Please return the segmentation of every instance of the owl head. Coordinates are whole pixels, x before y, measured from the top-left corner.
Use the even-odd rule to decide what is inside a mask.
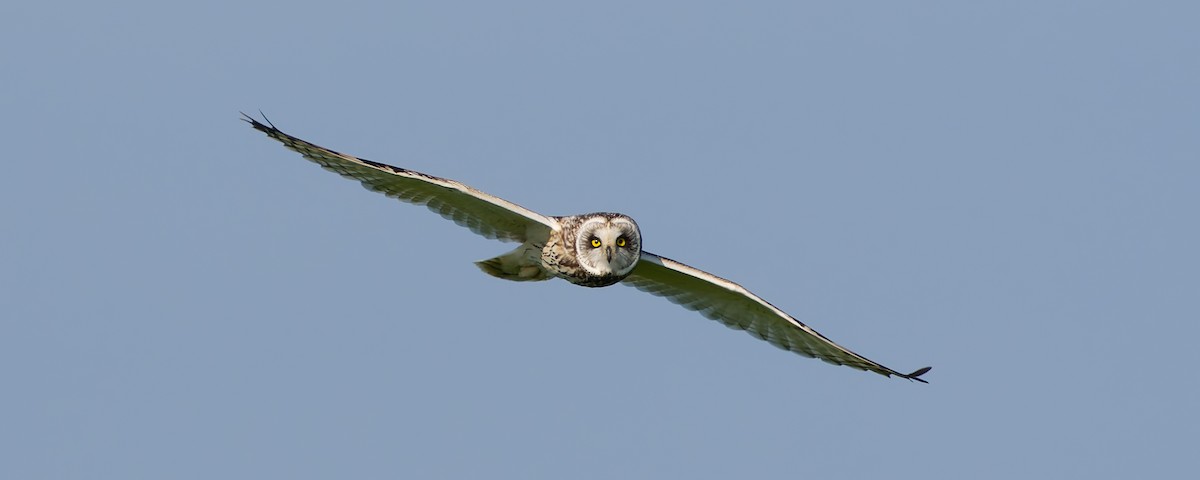
[[[596,213],[586,217],[577,230],[575,244],[578,263],[590,274],[600,276],[614,276],[620,279],[628,275],[634,268],[640,256],[641,248],[640,232],[636,223],[628,216],[610,213]]]

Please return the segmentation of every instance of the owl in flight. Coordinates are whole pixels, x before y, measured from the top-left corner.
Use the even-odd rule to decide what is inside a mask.
[[[601,287],[621,283],[664,298],[732,328],[745,331],[780,348],[829,363],[927,383],[919,377],[930,370],[929,366],[905,375],[848,350],[733,282],[645,250],[638,226],[629,216],[613,213],[595,213],[567,216],[546,216],[452,180],[350,156],[308,142],[282,132],[264,117],[265,124],[243,114],[249,125],[328,170],[360,182],[366,188],[409,203],[423,206],[486,238],[519,243],[514,250],[476,264],[484,273],[512,281],[541,281],[558,277],[580,286]]]

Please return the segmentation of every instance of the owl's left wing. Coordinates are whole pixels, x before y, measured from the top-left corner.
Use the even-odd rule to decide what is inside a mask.
[[[643,251],[640,260],[632,273],[622,283],[667,299],[688,309],[697,311],[707,318],[719,321],[731,328],[743,330],[778,347],[807,357],[820,359],[828,363],[876,372],[885,376],[895,375],[899,377],[926,383],[920,376],[929,371],[929,366],[907,374],[900,373],[842,347],[739,285],[733,282],[667,258]]]
[[[409,203],[425,206],[432,211],[486,238],[520,242],[532,239],[546,239],[551,231],[559,228],[557,221],[495,196],[488,194],[456,181],[351,156],[322,147],[282,132],[269,123],[263,123],[243,114],[245,121],[258,130],[326,169],[360,182],[366,188]]]

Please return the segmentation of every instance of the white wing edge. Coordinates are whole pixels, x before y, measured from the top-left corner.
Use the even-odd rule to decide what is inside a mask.
[[[836,343],[738,284],[734,282],[677,261],[648,252],[642,250],[639,262],[649,262],[691,277],[705,281],[750,299],[766,308],[779,317],[795,327],[854,358],[876,367],[875,371],[886,376],[891,375],[923,383],[929,383],[919,377],[931,370],[931,367],[924,367],[908,374],[901,373],[862,356]],[[626,283],[630,286],[639,287]]]

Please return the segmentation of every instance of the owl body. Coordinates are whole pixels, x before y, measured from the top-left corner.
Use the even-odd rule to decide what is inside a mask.
[[[591,287],[603,287],[618,283],[632,272],[639,259],[641,241],[640,232],[635,222],[629,216],[613,213],[602,212],[591,214],[553,218],[558,221],[560,227],[557,232],[552,232],[542,252],[541,262],[544,268],[553,272],[557,276],[577,285]]]
[[[547,232],[546,238],[531,238],[515,249],[503,255],[475,263],[479,268],[490,275],[511,281],[538,281],[558,277],[577,285],[589,287],[603,287],[618,283],[632,272],[640,256],[640,232],[635,222],[628,216],[614,213],[600,212],[582,215],[553,217],[558,227]]]

